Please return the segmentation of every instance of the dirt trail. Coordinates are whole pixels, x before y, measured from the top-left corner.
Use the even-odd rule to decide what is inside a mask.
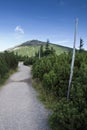
[[[26,66],[24,66],[21,62],[19,65],[18,72],[17,72],[10,77],[7,82],[2,88],[1,86],[0,93],[0,130],[50,130],[50,129],[47,122],[48,117],[49,113],[48,110],[45,109],[41,102],[39,102],[37,98],[36,99],[37,94],[35,90],[32,88],[31,79],[30,68]]]

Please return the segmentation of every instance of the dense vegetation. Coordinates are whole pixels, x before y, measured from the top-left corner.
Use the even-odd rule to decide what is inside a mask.
[[[42,86],[47,93],[51,93],[52,94],[57,98],[58,102],[54,105],[53,112],[53,113],[50,118],[50,124],[52,129],[55,130],[87,130],[87,52],[83,51],[77,51],[76,54],[75,63],[74,72],[71,89],[70,94],[70,98],[67,102],[66,96],[67,97],[68,82],[69,80],[70,73],[70,69],[72,54],[70,51],[68,54],[64,53],[58,56],[55,54],[49,55],[38,60],[33,64],[32,70],[33,78],[38,80],[42,82]]]
[[[9,72],[10,69],[15,69],[17,67],[18,63],[17,56],[13,54],[15,53],[10,52],[12,53],[10,53],[6,51],[2,53],[0,53],[0,81],[2,77],[3,78],[7,72]]]

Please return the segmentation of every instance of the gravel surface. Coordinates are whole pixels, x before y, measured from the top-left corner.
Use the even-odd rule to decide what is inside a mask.
[[[36,92],[32,87],[31,79],[30,68],[26,66],[25,66],[21,63],[19,63],[19,65],[18,72],[17,72],[11,76],[7,82],[4,86],[0,88],[0,130],[50,130],[47,120],[48,120],[49,111],[45,109],[41,102],[35,97],[37,97],[37,93]]]

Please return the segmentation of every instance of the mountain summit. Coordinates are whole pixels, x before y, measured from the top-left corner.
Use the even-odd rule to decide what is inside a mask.
[[[47,44],[45,43],[47,42],[43,42],[38,40],[32,40],[25,42],[20,45],[21,46],[29,46],[36,45],[36,46],[44,44],[43,45]]]

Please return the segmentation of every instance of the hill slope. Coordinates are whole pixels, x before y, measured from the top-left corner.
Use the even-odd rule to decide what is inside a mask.
[[[32,41],[28,41],[12,49],[12,51],[13,51],[19,55],[26,56],[30,56],[28,57],[34,56],[36,52],[38,52],[39,49],[42,44],[44,49],[45,49],[46,42],[44,42],[36,40],[30,40]],[[58,45],[51,43],[49,43],[49,46],[54,48],[56,52],[57,55],[61,54],[61,53],[70,51],[72,49],[70,48]]]

